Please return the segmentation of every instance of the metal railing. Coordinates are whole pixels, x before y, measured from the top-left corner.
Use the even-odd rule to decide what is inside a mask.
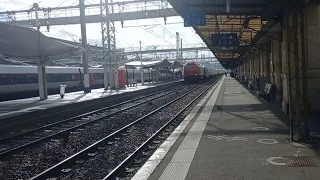
[[[157,0],[144,0],[142,1],[132,1],[114,2],[114,13],[120,13],[137,12],[153,10],[159,10],[172,9],[171,5],[164,4],[163,1]],[[58,18],[64,18],[71,17],[80,16],[79,5],[74,3],[72,6],[58,7],[53,8],[51,7],[42,7],[38,13],[39,19]],[[0,12],[2,22],[20,21],[29,20],[35,20],[35,12],[28,9],[23,10],[11,11],[11,10]],[[88,16],[93,15],[100,15],[100,3],[98,4],[86,4],[85,14]]]

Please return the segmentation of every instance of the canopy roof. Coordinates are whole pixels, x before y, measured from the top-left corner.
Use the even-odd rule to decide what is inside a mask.
[[[39,32],[33,29],[11,25],[3,23],[0,23],[0,54],[7,56],[16,57],[32,58],[39,57],[48,57],[57,56],[69,53],[76,51],[82,51],[84,48],[77,46],[58,41],[46,36]]]
[[[176,61],[174,61],[171,66],[171,68],[175,68],[174,69],[178,68],[182,68],[183,66],[180,62]]]
[[[139,67],[141,66],[141,61],[132,61],[125,64],[127,65]],[[154,65],[161,62],[162,61],[150,61],[144,62],[143,60],[142,65],[145,66]]]
[[[142,63],[145,69],[146,68],[177,68],[182,67],[182,64],[176,61],[172,62],[170,62],[166,59],[165,59],[161,61],[154,61],[142,62]],[[125,64],[128,66],[140,67],[141,65],[141,61],[133,61]]]
[[[297,0],[233,0],[228,1],[224,0],[205,0],[201,1],[197,0],[168,0],[177,12],[184,18],[188,16],[190,17],[193,13],[201,13],[205,14],[205,18],[206,26],[193,26],[194,29],[225,68],[233,68],[240,64],[242,58],[251,48],[256,46],[256,43],[261,37],[270,32],[271,28],[277,23],[279,23],[278,16],[281,15],[281,9],[285,6],[290,6],[290,4],[295,4]],[[237,36],[239,43],[238,45],[229,47],[223,46],[213,46],[211,36],[217,34],[228,34],[233,32]],[[272,33],[281,33],[279,31]],[[230,1],[230,5],[226,3]]]

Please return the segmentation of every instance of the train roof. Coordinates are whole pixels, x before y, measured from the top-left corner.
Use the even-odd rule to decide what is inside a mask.
[[[0,65],[0,68],[37,68],[37,66],[31,66],[33,65],[28,66],[20,65]],[[59,66],[46,66],[46,69],[80,69],[78,68],[83,69],[83,67],[75,67]],[[99,68],[93,67],[95,68],[88,68],[91,69],[102,69],[104,68]]]
[[[6,65],[0,65],[0,74],[19,74],[30,73],[35,74],[33,73],[38,73],[37,66],[24,66]],[[46,66],[46,69],[47,73],[79,73],[79,68],[83,73],[83,67],[70,67]],[[93,72],[94,73],[99,72],[103,72],[103,68],[89,68],[89,72]]]
[[[38,73],[37,66],[28,66],[6,65],[0,65],[0,74],[36,74]],[[46,66],[46,72],[49,73],[79,73],[79,68],[83,74],[83,67],[68,67],[50,66]],[[89,68],[89,73],[104,73],[104,69],[102,68]],[[132,71],[139,72],[141,71],[138,69],[128,69],[128,71]],[[145,72],[149,72],[150,70],[148,69],[144,69]]]
[[[188,64],[195,64],[196,66],[203,67],[208,67],[204,65],[203,64],[192,61],[193,62],[189,62],[184,65],[184,66]]]

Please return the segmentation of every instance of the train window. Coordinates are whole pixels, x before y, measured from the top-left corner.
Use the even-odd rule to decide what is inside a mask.
[[[21,74],[7,74],[3,75],[0,75],[0,84],[3,85],[23,84],[37,83],[38,81],[38,76],[35,74],[27,74],[29,75]]]
[[[38,83],[38,75],[36,74],[3,74],[1,75],[0,76],[0,85],[6,85],[21,84],[25,84]],[[79,75],[77,74],[47,74],[47,81],[48,83],[53,82],[58,82],[75,81],[79,81]],[[103,78],[103,73],[102,75],[102,80]]]
[[[80,74],[74,74],[72,75],[76,78],[73,80],[77,81],[80,81]],[[81,75],[81,79],[83,77],[82,73]]]
[[[0,75],[0,85],[6,85],[7,83],[7,75]]]
[[[31,83],[38,83],[38,75],[36,74],[28,74],[26,77],[26,81],[28,84]]]
[[[75,81],[74,77],[73,79],[74,75],[72,74],[47,74],[47,82],[62,82],[71,81]]]
[[[195,68],[197,66],[194,64],[187,64],[186,63],[185,68]]]
[[[104,78],[104,73],[94,73],[93,76],[95,80],[103,80]]]

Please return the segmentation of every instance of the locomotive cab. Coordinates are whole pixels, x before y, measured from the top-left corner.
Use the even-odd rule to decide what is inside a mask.
[[[201,78],[200,73],[200,66],[194,62],[190,62],[190,63],[185,64],[183,69],[184,79],[185,82],[190,82],[199,80]]]
[[[196,82],[202,79],[206,79],[212,77],[213,77],[218,74],[217,73],[216,69],[215,69],[211,67],[206,67],[195,62],[190,62],[186,64],[185,64],[183,68],[184,81],[187,83],[190,82]]]

